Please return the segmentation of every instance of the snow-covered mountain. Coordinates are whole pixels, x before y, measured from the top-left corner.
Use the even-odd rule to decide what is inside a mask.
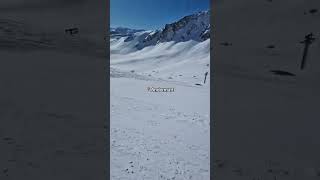
[[[126,28],[111,28],[110,43],[111,60],[110,58],[111,67],[125,72],[129,72],[133,70],[137,73],[164,79],[173,79],[182,82],[188,82],[188,84],[194,84],[203,81],[197,78],[202,77],[205,72],[209,70],[210,58],[210,11],[204,11],[180,18],[180,20],[166,25],[163,29],[153,31],[137,30]]]
[[[115,28],[110,28],[110,32],[111,36],[129,36],[134,34],[134,33],[143,31],[145,30],[139,30],[133,29],[122,27],[119,27]]]
[[[110,121],[111,147],[111,167],[110,172],[111,178],[115,180],[128,179],[188,179],[205,180],[210,179],[210,109],[210,76],[207,76],[210,71],[210,33],[209,12],[206,11],[187,16],[175,22],[166,25],[163,29],[152,31],[133,30],[125,28],[111,29],[110,44],[110,107],[111,117]],[[155,93],[148,90],[154,88],[173,88],[174,92]]]
[[[175,42],[184,42],[192,40],[194,41],[201,42],[206,40],[210,38],[210,11],[203,11],[198,13],[186,16],[179,20],[170,24],[166,24],[164,28],[157,30],[149,31],[129,29],[130,28],[111,28],[111,39],[123,37],[127,37],[122,41],[126,42],[130,42],[129,44],[139,50],[149,46],[155,45],[159,43],[174,41]]]

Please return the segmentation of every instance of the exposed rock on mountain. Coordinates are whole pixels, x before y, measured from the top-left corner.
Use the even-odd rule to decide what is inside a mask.
[[[158,44],[158,43],[174,41],[175,42],[185,42],[191,40],[201,42],[206,40],[210,38],[210,11],[203,11],[198,13],[183,17],[183,18],[175,22],[170,24],[166,24],[164,28],[162,29],[151,31],[137,30],[126,28],[111,28],[111,38],[115,38],[126,37],[124,42],[128,42],[132,41],[137,49],[142,49],[145,47]]]

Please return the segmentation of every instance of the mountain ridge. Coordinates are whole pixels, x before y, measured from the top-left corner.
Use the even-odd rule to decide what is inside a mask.
[[[164,28],[156,30],[149,30],[151,31],[132,29],[123,27],[113,28],[110,29],[110,38],[115,38],[126,37],[123,42],[131,42],[135,43],[135,47],[140,50],[148,46],[156,45],[158,43],[174,41],[175,42],[185,42],[191,40],[195,41],[202,42],[210,38],[210,28],[211,30],[210,21],[210,10],[205,11],[200,11],[200,12],[185,16],[182,18],[172,23],[164,25]]]

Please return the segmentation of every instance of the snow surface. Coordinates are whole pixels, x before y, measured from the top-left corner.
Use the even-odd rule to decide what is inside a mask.
[[[99,30],[89,33],[81,32],[81,34],[71,37],[64,34],[64,26],[55,23],[57,31],[53,30],[48,32],[38,28],[40,26],[39,19],[27,21],[18,21],[10,19],[0,19],[0,108],[0,117],[1,121],[0,132],[0,180],[10,179],[14,180],[23,179],[57,179],[61,180],[68,179],[92,179],[99,180],[106,179],[106,154],[105,149],[106,145],[105,128],[106,94],[107,90],[105,85],[106,79],[105,69],[106,59],[105,44]],[[70,14],[61,15],[62,19],[70,19]],[[77,19],[80,15],[73,12]],[[51,22],[44,25],[55,24]],[[47,21],[42,15],[37,14]],[[55,19],[59,19],[55,13]]]
[[[205,84],[203,83],[205,72],[209,72],[210,56],[210,39],[199,41],[192,40],[186,41],[176,41],[160,42],[137,50],[136,45],[153,31],[142,31],[124,36],[111,36],[110,42],[111,60],[111,68],[110,72],[111,80],[111,145],[111,180],[133,180],[168,179],[182,180],[186,179],[203,180],[210,180],[210,109],[210,80],[209,75]],[[148,87],[174,88],[175,92],[148,92]]]
[[[310,180],[319,179],[320,171],[320,161],[319,157],[320,147],[319,119],[320,93],[319,79],[320,69],[320,45],[319,41],[320,23],[320,13],[312,14],[308,12],[312,9],[319,9],[320,1],[316,0],[265,1],[247,0],[238,1],[225,0],[218,2],[214,1],[214,9],[215,35],[213,47],[215,48],[214,60],[212,65],[214,69],[214,98],[214,121],[215,125],[213,133],[214,149],[213,153],[214,179],[221,180]],[[304,47],[300,42],[304,40],[305,35],[312,32],[317,39],[310,47],[305,70],[299,69]],[[281,70],[293,73],[297,76],[283,76],[275,75],[269,70]],[[222,46],[223,42],[233,43],[233,46]],[[275,48],[267,48],[271,44]]]

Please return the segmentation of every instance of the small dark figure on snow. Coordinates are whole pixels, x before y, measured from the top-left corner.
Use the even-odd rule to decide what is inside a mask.
[[[78,34],[79,33],[79,29],[77,28],[68,28],[70,29],[65,29],[65,33],[68,34],[72,35],[73,37],[74,34]]]
[[[305,40],[300,42],[301,44],[302,42],[305,46],[304,47],[303,55],[300,67],[301,70],[304,69],[306,60],[308,53],[309,46],[315,41],[315,36],[314,38],[313,33],[311,33],[305,36]]]
[[[206,83],[206,79],[208,74],[208,72],[205,73],[204,84]]]

